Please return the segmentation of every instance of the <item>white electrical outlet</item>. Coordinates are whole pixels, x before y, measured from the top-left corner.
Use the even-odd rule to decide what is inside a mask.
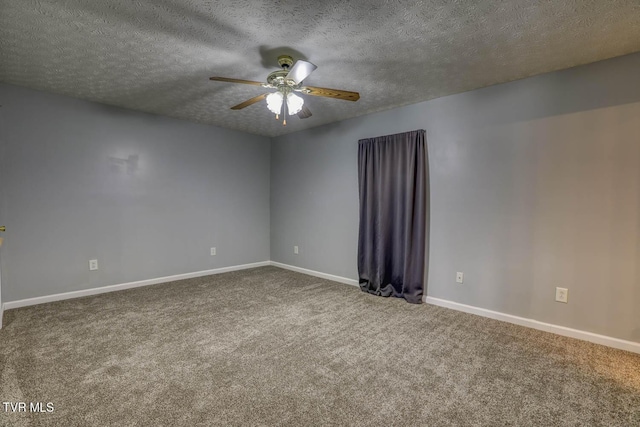
[[[456,282],[462,284],[464,280],[464,273],[462,272],[457,272],[456,275]]]
[[[555,299],[557,302],[568,303],[568,290],[569,289],[565,288],[556,287],[556,294]]]
[[[92,259],[94,260],[89,260],[89,270],[91,271],[98,270],[98,260],[96,259]]]
[[[215,256],[217,252],[216,251],[216,247],[212,247],[210,250],[210,254],[211,256]]]
[[[299,254],[299,250],[298,246],[294,246],[294,254]]]

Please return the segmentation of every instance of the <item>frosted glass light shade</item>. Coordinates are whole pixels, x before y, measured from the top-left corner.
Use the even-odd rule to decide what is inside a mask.
[[[281,112],[284,95],[280,92],[274,92],[269,94],[266,98],[267,104],[268,109],[275,114],[280,114]]]
[[[290,116],[296,114],[301,110],[304,103],[304,99],[299,96],[293,93],[289,93],[287,96],[287,108],[289,112]]]

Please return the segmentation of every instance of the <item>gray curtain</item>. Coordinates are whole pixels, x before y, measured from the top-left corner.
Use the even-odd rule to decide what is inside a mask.
[[[362,290],[375,295],[401,297],[412,303],[421,303],[424,287],[427,242],[428,206],[428,169],[425,130],[418,130],[410,132],[360,140],[358,150],[360,215],[358,251],[359,284]]]

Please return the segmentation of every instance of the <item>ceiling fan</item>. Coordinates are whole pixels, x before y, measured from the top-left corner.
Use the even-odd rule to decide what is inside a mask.
[[[286,126],[286,115],[296,115],[302,119],[309,118],[313,114],[304,104],[304,99],[294,93],[296,92],[306,95],[319,96],[351,101],[357,101],[360,96],[357,92],[302,85],[303,81],[318,67],[314,64],[300,59],[293,64],[293,57],[281,54],[278,58],[278,63],[282,69],[270,73],[266,78],[267,83],[223,77],[210,77],[210,80],[253,85],[276,90],[277,91],[262,94],[231,107],[232,110],[239,110],[266,99],[268,109],[275,114],[278,121],[281,114],[283,118],[283,125]]]

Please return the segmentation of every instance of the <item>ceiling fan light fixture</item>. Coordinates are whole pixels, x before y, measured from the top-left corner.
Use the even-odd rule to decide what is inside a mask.
[[[360,97],[359,93],[335,89],[307,86],[302,86],[303,81],[318,67],[307,61],[299,60],[294,63],[293,58],[287,55],[280,55],[277,60],[282,69],[272,72],[267,76],[266,83],[226,77],[212,76],[210,80],[259,86],[269,89],[276,89],[271,93],[263,93],[232,107],[231,110],[240,110],[266,99],[268,111],[274,114],[277,121],[282,115],[282,124],[286,127],[286,115],[296,115],[303,120],[312,116],[308,108],[304,104],[304,99],[292,92],[299,92],[305,95],[317,96],[352,101],[357,101]]]
[[[294,115],[301,111],[303,106],[304,102],[303,98],[293,93],[289,93],[287,96],[287,108],[290,115]]]
[[[279,92],[274,92],[267,95],[266,99],[268,108],[272,113],[276,114],[280,114],[284,98],[282,93],[278,91]]]

